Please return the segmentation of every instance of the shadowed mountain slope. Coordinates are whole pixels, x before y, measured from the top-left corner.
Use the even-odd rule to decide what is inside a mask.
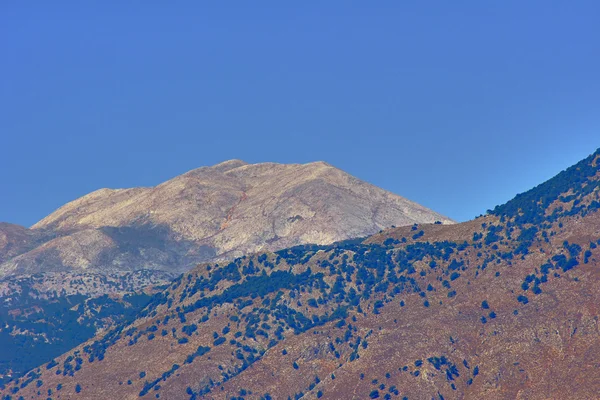
[[[0,222],[0,263],[10,259],[18,255],[28,251],[35,247],[35,240],[31,231],[23,227],[18,225]]]

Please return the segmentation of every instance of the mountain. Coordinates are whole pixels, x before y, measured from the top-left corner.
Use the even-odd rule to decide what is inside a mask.
[[[271,163],[249,164],[239,160],[230,160],[211,167],[198,168],[154,187],[125,189],[101,189],[68,203],[28,229],[8,224],[0,225],[0,276],[62,271],[111,272],[133,271],[143,269],[167,271],[175,275],[191,268],[200,262],[224,260],[259,251],[271,251],[306,243],[327,244],[354,237],[366,236],[393,225],[398,226],[439,221],[449,224],[453,221],[422,206],[357,179],[323,162],[304,164],[279,164]]]
[[[594,399],[600,392],[600,307],[600,150],[543,184],[472,221],[453,225],[428,224],[388,229],[366,238],[342,241],[326,245],[305,245],[242,256],[230,262],[203,264],[177,278],[130,321],[100,335],[6,385],[1,393],[8,397],[90,399],[106,398],[217,399],[536,399]]]
[[[261,249],[277,250],[283,247],[310,242],[326,243],[355,236],[365,236],[386,227],[425,221],[451,221],[416,204],[356,179],[324,163],[314,163],[303,165],[262,164],[250,165],[237,159],[210,167],[199,168],[155,187],[118,190],[102,189],[65,205],[29,229],[16,225],[0,223],[0,348],[11,349],[0,353],[0,382],[18,377],[24,372],[52,358],[125,320],[142,309],[152,293],[183,271],[204,260],[223,260]]]

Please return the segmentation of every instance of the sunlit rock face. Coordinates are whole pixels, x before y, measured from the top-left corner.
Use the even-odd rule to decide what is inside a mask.
[[[176,177],[157,186],[127,189],[101,189],[68,203],[28,229],[11,226],[0,238],[0,244],[10,241],[17,243],[8,250],[1,246],[0,275],[73,270],[100,271],[128,271],[142,269],[154,269],[178,273],[186,270],[203,261],[223,260],[263,250],[275,250],[306,243],[326,244],[345,239],[369,235],[387,227],[439,221],[446,224],[453,221],[418,204],[359,180],[324,162],[304,164],[283,164],[271,163],[249,164],[239,160],[231,160],[209,167],[202,167]]]

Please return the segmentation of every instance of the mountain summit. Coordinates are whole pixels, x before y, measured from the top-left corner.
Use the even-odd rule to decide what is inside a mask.
[[[387,227],[436,222],[453,223],[453,221],[418,204],[364,182],[326,163],[290,164],[267,163],[249,164],[240,160],[229,160],[213,166],[195,169],[156,186],[125,189],[101,189],[68,203],[34,225],[27,231],[19,231],[20,248],[27,250],[21,254],[1,257],[0,275],[71,270],[106,271],[128,271],[140,269],[155,269],[177,273],[188,269],[199,262],[228,259],[259,251],[272,251],[305,243],[328,244],[341,240],[369,235]],[[17,229],[13,227],[4,234],[7,242]]]

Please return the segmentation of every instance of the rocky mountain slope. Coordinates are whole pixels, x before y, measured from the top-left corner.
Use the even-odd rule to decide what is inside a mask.
[[[231,259],[244,254],[260,251],[271,251],[306,243],[327,244],[353,237],[366,236],[387,227],[439,221],[452,224],[449,219],[408,200],[361,181],[323,162],[290,165],[270,163],[248,164],[236,159],[210,167],[203,167],[174,178],[155,187],[126,189],[101,189],[67,204],[28,229],[8,224],[0,225],[0,276],[71,270],[104,272],[131,271],[142,269],[162,270],[178,274],[203,261]]]
[[[0,382],[21,376],[26,371],[55,357],[89,339],[98,333],[113,327],[116,323],[125,322],[136,314],[149,302],[151,296],[171,281],[166,273],[162,277],[155,271],[140,270],[134,272],[114,274],[84,273],[52,273],[10,278],[0,281],[0,350]]]
[[[241,257],[231,262],[205,264],[183,275],[158,294],[136,318],[72,350],[7,385],[1,393],[9,398],[59,398],[264,399],[484,399],[594,399],[600,392],[600,307],[600,151],[541,185],[473,221],[455,225],[419,225],[390,229],[365,239],[343,241],[327,245],[307,245]]]

